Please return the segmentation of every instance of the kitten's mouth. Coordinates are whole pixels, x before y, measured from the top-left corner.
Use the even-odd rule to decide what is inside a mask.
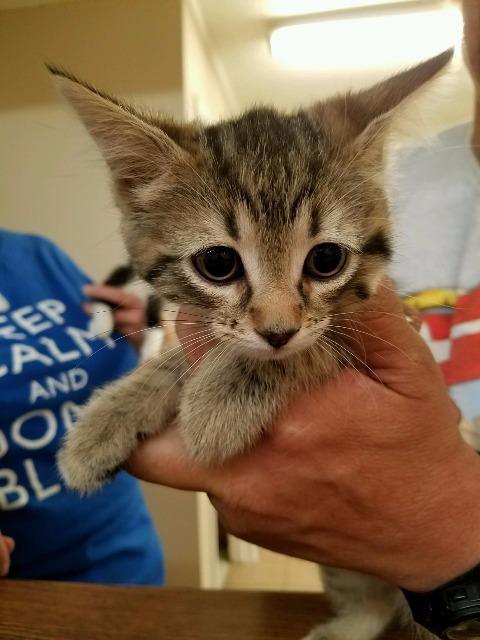
[[[251,358],[258,360],[265,361],[282,360],[302,352],[313,346],[318,339],[318,336],[309,335],[296,337],[286,344],[281,346],[274,347],[265,343],[261,344],[253,341],[240,345],[240,349],[243,355],[247,355]]]
[[[254,357],[255,359],[264,361],[281,360],[300,352],[304,350],[302,349],[283,348],[277,349],[270,348],[272,349],[262,349],[254,350],[250,351],[250,356]]]

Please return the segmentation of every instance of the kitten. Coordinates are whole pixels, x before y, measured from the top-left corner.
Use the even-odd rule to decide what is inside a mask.
[[[287,116],[269,108],[256,108],[235,119],[209,126],[193,123],[184,126],[137,110],[52,67],[61,89],[97,143],[111,172],[116,201],[122,213],[122,231],[135,271],[171,303],[193,305],[199,329],[191,344],[215,345],[198,366],[190,370],[178,349],[167,351],[95,394],[59,455],[59,467],[67,485],[84,493],[99,488],[122,465],[137,444],[138,437],[152,435],[176,419],[190,454],[203,464],[218,464],[254,445],[293,395],[332,376],[350,360],[347,343],[337,331],[342,314],[356,309],[375,292],[391,255],[391,231],[382,174],[386,135],[403,102],[442,70],[453,55],[450,50],[369,89],[324,101]],[[372,640],[379,637],[397,613],[413,630],[401,592],[376,579],[351,572],[329,569],[326,576],[337,618],[313,630],[307,640]]]

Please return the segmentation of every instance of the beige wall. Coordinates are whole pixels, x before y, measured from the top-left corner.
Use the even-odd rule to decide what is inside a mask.
[[[184,587],[201,587],[201,576],[199,550],[198,513],[198,494],[179,491],[155,485],[144,483],[143,488],[147,503],[154,520],[156,528],[161,538],[165,554],[167,586]]]
[[[118,216],[111,199],[106,171],[96,148],[82,127],[56,95],[43,62],[48,61],[66,67],[81,77],[120,96],[127,96],[165,112],[181,117],[183,113],[181,41],[181,4],[179,0],[83,0],[77,2],[0,12],[0,224],[13,229],[44,234],[56,241],[94,278],[101,278],[123,258],[122,244],[117,232]]]

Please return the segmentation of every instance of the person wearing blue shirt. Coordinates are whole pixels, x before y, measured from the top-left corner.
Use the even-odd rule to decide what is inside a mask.
[[[164,574],[162,551],[137,481],[122,471],[110,484],[95,494],[84,497],[65,489],[56,467],[56,455],[65,433],[72,428],[81,408],[95,389],[127,373],[138,364],[133,345],[118,335],[96,337],[88,328],[90,318],[84,308],[86,300],[83,288],[90,283],[89,279],[52,241],[36,236],[0,230],[0,574],[8,572],[8,577],[28,579],[50,579],[121,584],[163,584]],[[124,323],[132,312],[126,305],[118,312]]]

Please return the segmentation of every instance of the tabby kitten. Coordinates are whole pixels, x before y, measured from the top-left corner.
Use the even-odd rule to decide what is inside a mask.
[[[181,349],[165,352],[94,395],[59,455],[59,467],[67,485],[82,492],[94,491],[112,476],[136,446],[138,437],[155,433],[176,419],[190,454],[203,464],[217,464],[252,447],[293,394],[333,376],[347,358],[347,347],[333,327],[336,315],[356,309],[374,293],[391,255],[391,232],[382,175],[385,137],[402,103],[447,65],[452,53],[448,51],[369,89],[320,102],[288,116],[270,108],[256,108],[234,119],[206,127],[198,123],[183,125],[135,109],[52,67],[60,88],[97,143],[111,172],[116,201],[121,211],[123,236],[135,271],[170,303],[197,307],[191,321],[200,323],[192,344],[214,346],[193,371],[184,360]],[[308,640],[372,640],[379,637],[397,612],[408,611],[399,591],[375,579],[347,571],[329,570],[328,579],[338,618],[312,631]]]

